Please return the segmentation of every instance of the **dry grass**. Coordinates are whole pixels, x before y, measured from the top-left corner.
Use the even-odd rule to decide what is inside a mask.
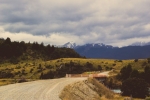
[[[130,100],[130,97],[124,97],[118,94],[116,94],[114,93],[102,84],[97,81],[97,80],[90,78],[88,80],[80,82],[77,82],[69,85],[64,88],[60,95],[60,98],[63,100],[125,100],[125,98],[129,98],[126,100]],[[132,100],[139,100],[141,99],[132,98]]]
[[[48,72],[49,70],[53,70],[55,71],[57,66],[60,66],[60,64],[70,63],[70,61],[77,63],[81,65],[85,65],[88,62],[92,64],[93,66],[93,67],[97,68],[99,64],[102,68],[104,72],[106,69],[106,67],[112,68],[116,69],[111,73],[111,75],[115,75],[118,74],[121,68],[129,64],[130,63],[133,67],[134,69],[138,69],[139,71],[143,71],[144,67],[143,68],[144,64],[148,64],[146,59],[141,59],[137,61],[139,62],[134,62],[134,60],[123,60],[121,61],[113,59],[91,59],[75,58],[61,58],[59,59],[58,59],[46,61],[41,60],[41,59],[25,61],[21,61],[17,64],[13,64],[7,63],[0,64],[0,71],[4,71],[8,70],[12,72],[15,76],[14,75],[14,79],[26,78],[27,79],[39,79],[41,73],[42,72],[38,72],[37,66],[38,67],[40,63],[42,67],[42,68],[46,70],[41,71],[44,73]],[[20,71],[25,70],[26,75],[16,75],[17,72],[22,72]],[[52,66],[52,69],[48,69],[44,66],[48,65]],[[0,85],[2,85],[6,83],[0,82]],[[9,81],[11,82],[5,82],[9,84],[14,82]],[[31,74],[30,71],[31,69],[34,69]],[[20,68],[16,68],[19,66],[20,66]]]
[[[110,100],[114,99],[114,93],[103,85],[103,84],[100,83],[96,80],[91,78],[85,81],[79,82],[69,85],[65,87],[60,95],[60,96],[62,100],[105,100],[112,99]]]
[[[98,81],[96,79],[88,78],[88,81],[97,87],[96,89],[95,87],[95,91],[98,93],[99,93],[100,96],[103,96],[109,99],[115,98],[114,97],[114,93],[109,89],[102,84]]]
[[[82,82],[77,82],[69,85],[65,87],[60,95],[60,98],[63,100],[100,100],[100,98],[99,94],[98,94],[92,89],[97,87],[95,87],[95,86],[90,83],[87,83],[87,81],[80,81]]]
[[[63,100],[131,100],[130,97],[124,97],[118,94],[116,94],[114,93],[102,84],[100,83],[95,79],[89,78],[88,80],[80,82],[77,82],[69,85],[65,87],[60,95],[60,98]],[[136,98],[132,98],[132,100],[142,100],[137,98]],[[147,100],[149,100],[148,98]]]
[[[7,84],[11,84],[15,83],[14,79],[0,79],[0,86],[7,85]]]

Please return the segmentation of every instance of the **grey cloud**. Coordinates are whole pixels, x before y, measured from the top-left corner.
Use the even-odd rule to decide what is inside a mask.
[[[128,1],[120,0],[113,0],[111,1],[107,0],[103,1],[97,0],[93,1],[89,0],[78,1],[62,0],[64,1],[50,0],[31,0],[33,1],[27,0],[0,0],[0,24],[5,30],[13,33],[26,32],[35,35],[49,35],[53,33],[58,33],[63,34],[65,33],[82,38],[84,42],[103,42],[108,43],[124,40],[135,38],[139,38],[143,37],[144,38],[150,36],[150,30],[145,31],[144,25],[150,24],[150,19],[149,21],[150,15],[149,10],[150,0],[132,0]]]

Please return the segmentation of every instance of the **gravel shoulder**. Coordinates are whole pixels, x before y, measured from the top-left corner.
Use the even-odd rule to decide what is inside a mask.
[[[0,100],[60,100],[59,95],[63,89],[63,88],[69,84],[79,81],[85,80],[87,78],[59,78],[61,79],[56,79],[42,80],[30,82],[20,83],[3,86],[0,86]]]

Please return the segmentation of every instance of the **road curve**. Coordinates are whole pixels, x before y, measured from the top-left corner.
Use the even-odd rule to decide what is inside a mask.
[[[41,80],[30,82],[20,83],[3,86],[0,86],[0,100],[60,100],[59,95],[63,88],[67,85],[74,82],[84,80],[87,78],[62,78],[58,79],[53,79],[45,80]]]
[[[97,75],[104,75],[109,76],[110,71],[104,71],[106,72],[102,72]]]

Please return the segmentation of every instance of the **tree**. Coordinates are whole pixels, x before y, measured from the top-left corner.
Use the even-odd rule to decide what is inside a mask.
[[[135,69],[131,72],[130,77],[131,78],[135,77],[138,78],[139,77],[139,73],[137,69],[136,71]]]
[[[43,72],[41,73],[40,78],[41,79],[53,79],[55,74],[53,71],[48,71],[48,72],[44,74]]]
[[[138,62],[138,59],[135,59],[134,62]]]
[[[130,64],[129,65],[122,68],[120,72],[121,75],[120,76],[121,79],[124,80],[128,79],[129,78],[132,71],[132,68]]]
[[[11,40],[8,36],[4,43],[7,44],[11,44]]]
[[[149,84],[150,82],[150,77],[149,79],[150,73],[150,67],[148,66],[146,66],[144,70],[144,78]]]
[[[149,64],[150,62],[150,58],[147,58],[148,62]]]
[[[94,69],[93,64],[89,62],[86,62],[85,67],[86,67],[86,71],[93,71]]]
[[[135,98],[144,98],[149,95],[148,87],[148,83],[145,82],[145,80],[137,78],[130,78],[126,80],[122,83],[121,92],[122,90],[122,95],[125,96],[131,96]]]
[[[98,65],[98,70],[100,70],[101,72],[102,68],[101,65]]]

